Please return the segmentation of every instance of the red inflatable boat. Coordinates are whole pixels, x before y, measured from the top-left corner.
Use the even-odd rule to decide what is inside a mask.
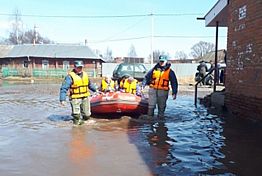
[[[91,97],[91,110],[92,114],[110,114],[108,113],[117,114],[145,114],[147,113],[148,105],[148,101],[144,98],[129,93],[125,93],[117,91],[118,92],[111,92],[98,94]]]

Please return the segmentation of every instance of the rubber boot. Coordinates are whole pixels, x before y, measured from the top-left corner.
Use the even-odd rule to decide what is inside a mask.
[[[158,111],[158,119],[160,120],[164,120],[164,115],[165,109],[163,109],[159,108]]]
[[[80,119],[80,115],[73,115],[73,124],[76,125],[82,125],[84,122]]]
[[[76,125],[80,125],[84,124],[84,121],[81,119],[77,120],[75,120],[74,123]]]
[[[83,116],[83,120],[86,121],[90,119],[90,116]]]
[[[165,119],[164,114],[158,114],[158,119],[160,120],[164,120]]]
[[[147,114],[149,118],[153,118],[154,114],[154,108],[148,108],[148,113]]]

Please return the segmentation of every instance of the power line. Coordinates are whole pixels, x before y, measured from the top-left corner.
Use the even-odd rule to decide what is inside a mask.
[[[156,35],[153,37],[158,38],[212,38],[215,36],[184,36],[180,35],[182,36],[176,35],[172,35],[160,36]],[[221,38],[228,37],[226,36],[218,36]]]
[[[100,15],[96,16],[82,15],[42,15],[26,14],[22,14],[19,16],[26,17],[32,17],[49,18],[120,18],[135,17],[139,17],[148,16],[146,15],[111,15],[113,16],[109,15]],[[15,16],[15,14],[9,14],[1,13],[0,16]]]
[[[143,39],[151,37],[152,36],[142,36],[140,37],[123,38],[115,39],[105,40],[95,41],[91,41],[88,43],[97,43],[112,42],[124,41],[131,40],[136,40]]]
[[[148,14],[143,14],[125,15],[44,15],[26,14],[20,14],[21,17],[30,17],[47,18],[133,18],[138,17],[155,16],[195,16],[204,15],[201,13],[177,13],[171,14],[173,13],[163,14],[157,14],[152,13]],[[0,16],[16,16],[17,14],[4,13],[0,13]]]
[[[101,40],[104,41],[111,40],[113,37],[114,39],[117,34],[118,36],[131,29],[135,27],[137,27],[135,26],[145,20],[145,18],[143,18],[139,20],[135,23],[129,26],[123,30],[113,35],[110,35],[112,36],[105,38],[107,39]]]
[[[202,13],[177,13],[175,14],[169,13],[167,14],[152,14],[150,15],[157,16],[200,16],[205,14]]]
[[[123,41],[132,40],[138,40],[142,39],[151,38],[151,36],[141,36],[139,37],[135,37],[125,38],[113,39],[107,40],[93,41],[88,42],[90,43],[98,43],[113,42]],[[154,36],[152,37],[159,38],[182,38],[186,39],[195,38],[214,38],[214,36]],[[227,36],[219,36],[219,38],[223,38]]]

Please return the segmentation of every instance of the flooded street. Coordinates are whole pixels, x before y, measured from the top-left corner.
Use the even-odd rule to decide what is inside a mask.
[[[216,174],[231,175],[255,175],[259,174],[262,161],[262,124],[226,116],[222,114],[217,115],[208,109],[200,105],[196,108],[194,104],[194,92],[180,92],[176,101],[169,99],[167,108],[165,121],[152,121],[140,120],[125,116],[111,120],[99,118],[93,118],[94,122],[77,127],[72,125],[70,113],[71,113],[69,102],[66,107],[61,107],[58,100],[60,84],[30,84],[10,85],[4,84],[0,89],[0,173],[4,176],[52,176],[80,176],[84,175],[93,176],[142,176],[159,175],[163,176],[178,175],[212,175]]]

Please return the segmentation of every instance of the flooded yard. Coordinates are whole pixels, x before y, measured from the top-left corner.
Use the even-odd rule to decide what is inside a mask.
[[[262,124],[236,118],[220,113],[214,113],[212,109],[207,109],[200,105],[196,108],[194,104],[194,93],[180,91],[176,101],[169,99],[167,108],[165,121],[152,121],[135,119],[131,117],[125,116],[114,119],[101,118],[93,117],[94,122],[80,126],[72,126],[69,102],[66,107],[61,107],[58,100],[60,84],[14,84],[10,85],[4,84],[0,89],[0,174],[6,176],[44,176],[48,175],[57,176],[80,176],[84,175],[93,176],[140,176],[159,175],[163,176],[178,175],[212,175],[216,174],[229,175],[255,175],[259,174],[262,161]]]

